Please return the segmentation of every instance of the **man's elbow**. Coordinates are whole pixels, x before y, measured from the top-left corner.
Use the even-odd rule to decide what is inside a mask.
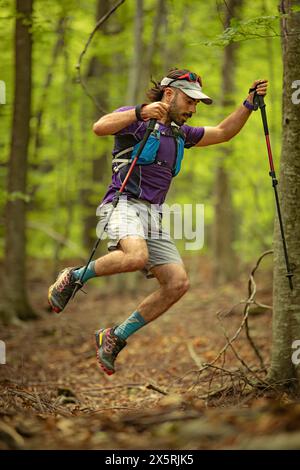
[[[222,129],[220,136],[220,143],[224,143],[228,142],[233,138],[235,134],[232,134],[232,133]]]
[[[103,132],[103,127],[99,122],[95,122],[93,125],[93,132],[98,136],[106,135]]]
[[[225,143],[230,141],[234,136],[232,135],[227,135],[225,134],[223,142]]]

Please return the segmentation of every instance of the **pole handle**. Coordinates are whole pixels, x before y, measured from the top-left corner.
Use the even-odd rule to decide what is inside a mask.
[[[254,105],[254,109],[256,110],[259,108],[260,108],[263,124],[265,136],[268,136],[269,134],[268,124],[267,120],[266,109],[266,105],[264,100],[264,96],[257,94],[257,92],[255,92],[253,100]]]
[[[264,101],[264,96],[260,95],[256,92],[255,91],[253,101],[256,111],[259,107],[261,109],[265,107],[266,105]]]

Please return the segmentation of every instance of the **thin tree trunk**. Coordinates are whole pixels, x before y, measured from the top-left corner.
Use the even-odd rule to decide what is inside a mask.
[[[31,74],[32,62],[32,44],[31,25],[33,5],[33,0],[17,0],[16,5],[15,54],[15,92],[10,155],[8,173],[8,200],[6,206],[4,274],[2,283],[3,291],[0,309],[0,317],[7,322],[12,322],[17,318],[28,319],[36,316],[29,304],[26,289],[26,201],[27,177],[27,162],[30,131],[31,94],[32,80]]]
[[[143,30],[143,0],[136,0],[136,13],[135,18],[134,41],[133,62],[130,69],[129,79],[128,83],[127,104],[132,105],[137,104],[138,99],[141,94],[141,78],[143,67],[143,40],[142,36]]]
[[[63,48],[64,44],[64,39],[67,20],[64,16],[58,20],[56,32],[57,38],[53,48],[51,62],[48,69],[43,87],[42,95],[40,101],[39,106],[36,113],[36,126],[34,138],[34,144],[33,161],[37,163],[38,156],[38,152],[42,145],[41,136],[42,121],[47,101],[48,92],[52,82],[53,76],[54,71],[57,60]]]
[[[76,165],[76,152],[74,144],[74,130],[72,122],[73,122],[69,117],[74,114],[71,91],[71,73],[69,60],[68,45],[64,43],[63,45],[64,67],[64,75],[65,79],[63,85],[65,124],[61,130],[61,139],[66,142],[66,151],[64,152],[66,161],[64,168],[64,176],[63,185],[59,187],[58,196],[57,194],[58,214],[59,212],[59,207],[64,206],[66,210],[66,214],[60,224],[60,232],[62,232],[63,241],[57,240],[54,249],[53,264],[54,270],[54,277],[58,270],[61,257],[61,252],[64,247],[63,240],[68,240],[70,237],[71,227],[74,222],[73,218],[74,208],[74,200],[72,191],[73,185],[71,170],[72,166]],[[63,178],[61,174],[59,178]]]
[[[300,11],[291,13],[291,5],[300,7],[300,0],[295,1],[285,0],[280,3],[280,12],[289,14],[288,18],[283,18],[281,26],[283,59],[283,134],[279,183],[279,193],[289,255],[291,264],[295,266],[293,282],[294,286],[293,292],[290,291],[288,281],[286,277],[286,270],[281,238],[277,216],[275,220],[274,241],[274,276],[273,293],[274,299],[272,360],[268,378],[273,381],[289,381],[289,385],[295,385],[299,394],[300,390],[300,373],[299,366],[292,361],[293,347],[293,342],[300,339],[300,286],[299,279],[300,239],[300,142],[299,138],[300,130],[300,107],[292,101],[292,84],[295,79],[300,76],[300,50],[299,46],[300,30]]]
[[[226,159],[230,156],[232,149],[231,144],[226,144],[226,147],[220,148],[219,162],[216,173],[215,186],[215,209],[214,232],[213,244],[214,262],[214,274],[215,282],[220,283],[233,280],[237,275],[236,263],[237,261],[233,248],[234,234],[234,208],[233,210],[230,176],[225,163]],[[235,87],[234,82],[236,63],[237,43],[231,43],[225,47],[224,52],[222,72],[222,87],[223,95],[221,103],[225,114],[230,107],[234,104],[234,91]],[[225,23],[224,27],[229,28],[232,17],[237,17],[242,6],[244,0],[230,0],[226,3],[225,18]]]
[[[98,102],[102,108],[107,109],[108,105],[108,99],[106,83],[108,83],[110,71],[110,64],[104,64],[97,56],[93,56],[90,61],[87,77],[93,84],[98,80],[97,89],[94,93]],[[97,220],[96,213],[95,198],[92,198],[93,194],[93,189],[85,188],[81,193],[81,203],[84,205],[86,214],[84,217],[83,234],[83,243],[87,250],[90,251],[95,241]],[[106,180],[107,170],[107,152],[98,152],[92,163],[92,180],[91,187],[99,186],[99,203],[102,197],[101,188]],[[108,12],[112,5],[111,0],[98,0],[96,15],[96,22]],[[107,24],[106,23],[98,30],[103,34],[107,34]],[[94,121],[99,119],[99,112],[95,109],[93,112],[93,119]],[[101,254],[102,245],[99,248]],[[105,138],[101,137],[103,143]],[[99,144],[96,141],[95,146]]]
[[[155,75],[158,71],[154,69],[154,59],[156,51],[161,51],[161,48],[159,47],[160,39],[160,34],[162,27],[163,22],[166,15],[166,0],[157,0],[156,13],[153,26],[152,37],[148,46],[144,62],[144,66],[142,70],[142,77],[140,91],[138,98],[141,99],[143,98],[144,92],[145,87],[147,87],[150,77]],[[160,69],[160,75],[162,72]]]

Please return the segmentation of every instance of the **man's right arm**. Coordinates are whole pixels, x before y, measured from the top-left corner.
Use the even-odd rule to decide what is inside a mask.
[[[137,121],[136,113],[135,112],[135,108],[124,111],[119,111],[108,114],[101,117],[98,121],[94,123],[93,128],[94,133],[99,136],[113,135]],[[164,103],[160,102],[155,102],[150,104],[143,106],[141,113],[143,120],[147,121],[152,118],[158,119],[162,119],[166,114],[169,108],[169,106]]]
[[[135,110],[135,108],[124,111],[118,112],[110,113],[101,117],[98,121],[94,123],[93,128],[94,133],[99,136],[103,136],[116,134],[117,132],[133,123],[133,122],[137,121]]]

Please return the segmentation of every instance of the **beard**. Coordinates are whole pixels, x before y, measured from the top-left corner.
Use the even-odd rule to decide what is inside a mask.
[[[180,111],[177,104],[177,97],[176,94],[171,102],[168,114],[170,122],[175,122],[178,126],[182,126],[187,119],[191,117],[192,117],[192,113],[184,113],[180,112]]]

